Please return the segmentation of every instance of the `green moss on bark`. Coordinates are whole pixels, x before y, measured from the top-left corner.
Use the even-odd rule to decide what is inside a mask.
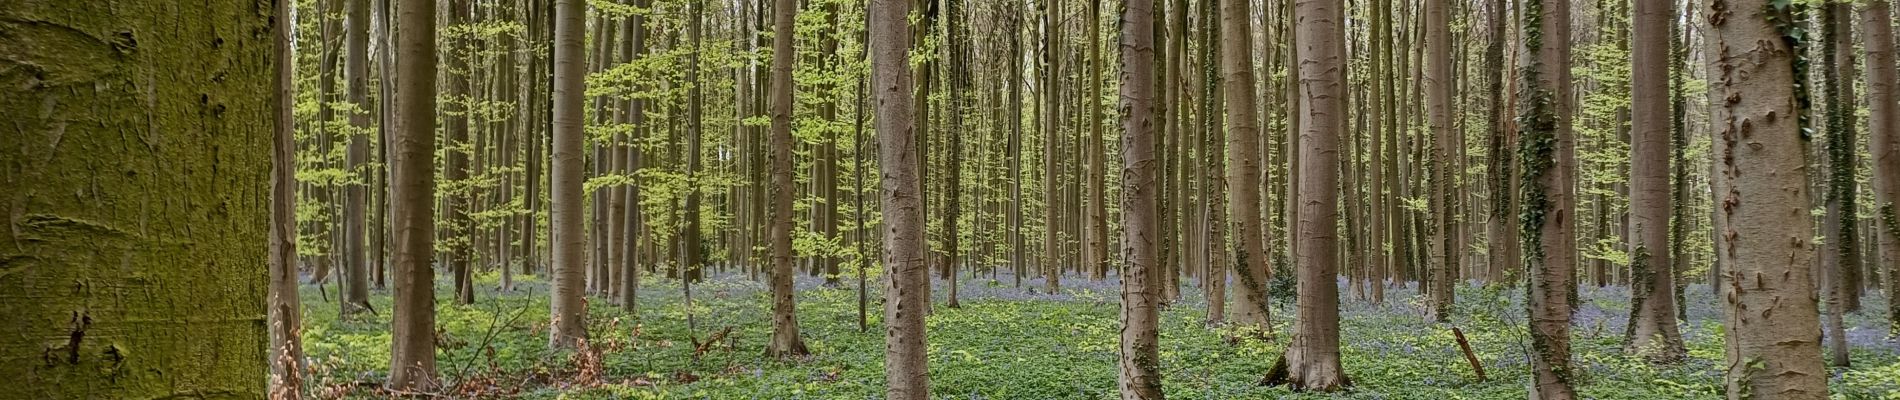
[[[0,153],[8,154],[0,184],[8,212],[8,227],[0,233],[0,359],[0,374],[16,381],[0,387],[0,398],[264,398],[266,240],[271,123],[271,25],[268,3],[233,1],[23,1],[0,8],[0,73],[0,85],[9,88],[0,105],[18,131],[0,135]]]

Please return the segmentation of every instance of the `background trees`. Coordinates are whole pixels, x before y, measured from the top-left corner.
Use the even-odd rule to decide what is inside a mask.
[[[866,4],[832,1],[451,1],[407,22],[442,24],[442,34],[393,24],[417,7],[359,0],[296,2],[289,79],[293,213],[271,278],[302,278],[317,362],[314,383],[395,370],[394,388],[462,391],[527,365],[614,387],[613,378],[748,379],[705,367],[721,351],[793,348],[800,333],[840,356],[800,362],[861,361],[858,339],[888,339],[904,396],[920,396],[926,313],[937,319],[929,346],[968,345],[961,317],[997,319],[996,302],[1063,316],[1064,332],[1035,334],[1080,342],[1108,337],[1100,327],[1125,319],[1129,380],[1138,397],[1163,380],[1154,365],[1229,369],[1233,354],[1258,354],[1292,344],[1290,371],[1339,370],[1325,359],[1386,342],[1363,336],[1367,326],[1432,333],[1484,329],[1471,343],[1477,365],[1501,358],[1495,334],[1531,336],[1543,369],[1540,396],[1563,397],[1597,383],[1673,379],[1679,369],[1597,380],[1570,364],[1606,353],[1694,347],[1712,328],[1708,301],[1785,288],[1784,296],[1825,295],[1837,362],[1877,367],[1829,373],[1880,371],[1864,338],[1846,334],[1875,318],[1853,305],[1892,279],[1884,233],[1892,41],[1882,4],[1863,8],[1858,41],[1841,3],[1794,7],[1758,27],[1825,33],[1822,46],[1777,31],[1802,91],[1732,90],[1739,98],[1709,97],[1711,84],[1738,73],[1685,66],[1733,61],[1719,31],[1740,17],[1704,6],[1558,1],[1372,1],[1355,3],[915,1],[873,40]],[[1732,197],[1714,190],[1724,126],[1710,107],[1737,107],[1743,100],[1799,104],[1775,122],[1807,121],[1798,184],[1827,197]],[[48,67],[41,50],[106,46],[110,57],[149,57],[161,46],[225,46],[225,36],[156,42],[113,30],[0,43],[0,77],[25,93],[70,86],[68,76],[127,76],[99,92],[155,83],[118,69]],[[1810,240],[1820,256],[1774,272],[1817,277],[1825,287],[1745,286],[1745,273],[1762,267],[1716,252],[1771,225],[1709,220],[1739,206],[1802,212],[1820,231],[1777,233]],[[860,316],[859,329],[888,322],[890,338],[836,331],[831,318],[809,319],[789,330],[797,309],[884,296],[901,319]],[[1064,345],[1013,364],[962,346],[934,359],[948,396],[974,392],[958,374],[1108,348]],[[90,196],[85,186],[24,195],[13,206],[14,235],[30,230],[36,204]],[[33,37],[46,19],[27,11],[0,18],[0,37]],[[859,201],[875,189],[862,176],[891,179],[903,209]],[[86,122],[17,102],[32,125],[75,126]],[[1761,341],[1807,340],[1805,323],[1755,329]],[[870,47],[894,41],[883,66],[918,79],[873,77]],[[1293,328],[1296,342],[1197,340]],[[0,282],[50,285],[0,257]],[[1128,315],[1115,318],[1104,288],[1127,284]],[[1228,269],[1238,272],[1236,329],[1226,321]],[[397,272],[394,321],[380,287],[390,260]],[[137,140],[116,148],[51,148],[105,155],[169,143]],[[890,279],[881,291],[842,284],[842,264],[861,279]],[[172,165],[86,164],[98,171],[167,171]],[[1712,395],[1712,379],[1688,380],[1678,398]],[[857,382],[856,371],[816,369],[800,376]],[[1075,379],[1105,382],[1108,363],[1077,368]],[[1299,308],[1290,324],[1269,324],[1272,304]],[[387,360],[335,338],[381,344],[395,351]],[[1169,390],[1235,386],[1222,381],[1169,382]],[[1869,96],[1855,96],[1860,59],[1867,60]],[[70,330],[21,351],[62,349]],[[1504,299],[1531,294],[1532,310],[1503,310]],[[12,171],[41,171],[25,145]],[[1427,304],[1430,316],[1402,315],[1390,304]],[[1867,154],[1859,150],[1861,107],[1869,109]],[[1631,306],[1635,325],[1595,310]],[[218,93],[195,93],[209,122]],[[1579,332],[1622,340],[1569,340],[1572,314]],[[1030,275],[1038,297],[1004,285]],[[853,397],[861,389],[816,389],[812,396]],[[864,140],[862,130],[902,143],[902,150]],[[1531,371],[1492,372],[1496,380],[1531,380]],[[1108,92],[1131,95],[1123,108],[1103,107]],[[1285,388],[1235,389],[1211,397],[1279,392]],[[523,334],[557,345],[518,350]],[[1122,241],[1123,253],[1107,252],[1111,236],[1153,241]],[[683,366],[627,357],[676,357]],[[1109,159],[1124,161],[1123,174],[1108,173]],[[1743,119],[1751,135],[1766,117]],[[619,303],[618,309],[584,306],[589,301]]]

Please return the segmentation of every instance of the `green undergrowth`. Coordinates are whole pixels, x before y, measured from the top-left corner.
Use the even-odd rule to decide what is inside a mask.
[[[809,289],[798,292],[799,321],[812,356],[790,362],[765,358],[762,350],[770,330],[768,303],[761,285],[736,277],[721,277],[694,286],[694,329],[689,330],[677,281],[644,282],[638,316],[627,314],[600,298],[589,298],[591,346],[599,358],[546,349],[547,285],[530,277],[512,293],[496,294],[493,275],[478,278],[485,289],[475,305],[450,305],[446,287],[438,289],[439,371],[446,387],[437,394],[459,398],[598,399],[873,399],[882,397],[883,353],[882,311],[874,296],[869,311],[870,332],[857,330],[857,294],[850,289]],[[1345,368],[1356,386],[1344,393],[1317,395],[1255,385],[1283,350],[1291,326],[1289,304],[1276,304],[1277,341],[1229,340],[1236,332],[1204,325],[1205,309],[1190,287],[1177,305],[1161,312],[1161,366],[1170,399],[1523,399],[1529,372],[1521,293],[1464,288],[1452,324],[1427,323],[1424,304],[1410,291],[1394,291],[1383,306],[1347,299],[1341,312]],[[944,399],[1114,399],[1119,321],[1113,286],[1097,285],[1056,301],[1029,294],[964,299],[959,310],[939,306],[928,318],[929,365],[933,397]],[[1678,366],[1652,367],[1620,353],[1622,328],[1581,314],[1573,332],[1581,397],[1599,399],[1695,399],[1720,397],[1722,346],[1717,322],[1693,320],[1684,326],[1691,358]],[[372,300],[379,314],[339,321],[332,287],[328,304],[315,287],[306,287],[304,338],[316,374],[311,391],[362,398],[383,397],[376,389],[387,369],[389,296],[383,291]],[[1835,398],[1900,399],[1900,362],[1890,341],[1883,346],[1856,350],[1854,370],[1834,371]],[[1489,379],[1480,383],[1457,347],[1452,326],[1466,334]],[[1627,299],[1604,298],[1587,301],[1615,315],[1627,308]],[[731,332],[710,345],[694,346],[729,327]]]

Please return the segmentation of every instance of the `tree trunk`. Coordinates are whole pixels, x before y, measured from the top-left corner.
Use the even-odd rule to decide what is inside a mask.
[[[1155,104],[1156,98],[1154,1],[1134,0],[1124,3],[1121,19],[1121,107],[1124,111],[1123,122],[1122,223],[1124,230],[1122,241],[1123,260],[1120,316],[1124,327],[1120,330],[1119,387],[1122,400],[1163,400],[1157,327],[1160,284],[1166,280],[1159,275],[1157,246],[1162,230],[1157,216],[1160,184],[1156,163]]]
[[[1043,181],[1044,237],[1044,253],[1041,261],[1046,293],[1053,295],[1060,292],[1060,277],[1062,272],[1058,232],[1060,228],[1058,217],[1058,183],[1057,138],[1060,134],[1061,124],[1060,96],[1057,95],[1058,81],[1061,77],[1061,20],[1062,0],[1049,0],[1043,6],[1044,43],[1042,77],[1042,95],[1045,101],[1043,113],[1039,116],[1042,123],[1044,177]]]
[[[469,178],[469,160],[472,149],[468,145],[468,115],[470,111],[466,97],[469,93],[468,41],[459,35],[451,35],[448,39],[447,63],[448,101],[444,104],[447,164],[444,168],[444,179],[450,187],[444,212],[449,218],[448,231],[444,235],[449,243],[448,262],[452,271],[454,298],[457,304],[472,304],[474,299],[470,260],[473,247],[474,225],[471,218],[472,194],[466,184]],[[453,27],[469,21],[469,8],[466,0],[449,0],[447,23]]]
[[[1521,25],[1526,49],[1532,53],[1521,67],[1525,94],[1518,119],[1522,121],[1519,150],[1523,171],[1521,179],[1524,211],[1520,214],[1528,269],[1532,277],[1529,293],[1533,378],[1530,398],[1537,400],[1566,400],[1574,398],[1575,373],[1570,366],[1570,299],[1576,287],[1575,218],[1574,189],[1576,182],[1569,160],[1576,142],[1571,127],[1570,44],[1570,7],[1567,1],[1533,0],[1524,4]]]
[[[1900,254],[1900,225],[1900,219],[1896,219],[1895,201],[1900,201],[1900,144],[1895,141],[1900,138],[1900,87],[1896,87],[1895,44],[1889,0],[1869,0],[1859,12],[1865,36],[1869,114],[1870,155],[1874,171],[1872,182],[1876,197],[1878,230],[1876,246],[1880,254],[1877,264],[1887,267],[1889,334],[1900,336],[1900,294]]]
[[[1725,0],[1715,3],[1717,13],[1711,15],[1707,53],[1726,56],[1710,58],[1709,70],[1711,113],[1714,134],[1712,183],[1716,207],[1717,256],[1725,270],[1724,285],[1728,398],[1827,399],[1826,374],[1820,355],[1818,321],[1809,261],[1812,220],[1807,211],[1809,195],[1803,174],[1779,172],[1803,170],[1807,145],[1798,125],[1794,90],[1793,51],[1776,30],[1794,20],[1787,4],[1778,8],[1763,0]]]
[[[1861,259],[1861,239],[1856,230],[1859,221],[1858,182],[1859,157],[1853,148],[1859,145],[1855,130],[1858,125],[1854,90],[1857,80],[1854,55],[1856,48],[1853,33],[1852,4],[1847,2],[1834,2],[1827,5],[1834,21],[1828,29],[1833,38],[1823,45],[1833,49],[1836,59],[1829,71],[1835,74],[1828,84],[1830,89],[1838,91],[1830,96],[1829,112],[1835,116],[1843,145],[1842,154],[1847,158],[1842,164],[1847,170],[1833,172],[1845,174],[1844,188],[1842,230],[1849,233],[1843,237],[1841,252],[1852,252],[1851,259],[1846,258],[1840,273],[1842,291],[1841,306],[1844,312],[1856,312],[1861,309],[1862,281],[1862,265],[1867,261]]]
[[[608,295],[610,303],[618,304],[624,307],[629,297],[625,292],[628,272],[634,255],[627,244],[635,242],[631,239],[637,228],[629,223],[629,188],[633,185],[624,180],[617,184],[601,188],[607,204],[607,239],[603,245],[607,248],[608,258],[605,263],[608,273],[608,287],[602,292]],[[609,165],[609,174],[625,178],[630,176],[629,172],[631,159],[630,150],[634,145],[631,141],[633,109],[630,99],[622,98],[613,103],[614,124],[618,126],[607,145],[606,158],[596,162]],[[631,63],[634,52],[634,41],[635,29],[632,15],[617,20],[610,29],[617,30],[616,61],[620,63]],[[630,1],[622,1],[623,5],[634,6]]]
[[[627,101],[628,122],[632,133],[622,156],[627,164],[622,173],[629,175],[629,183],[623,190],[627,209],[622,223],[626,225],[625,233],[617,244],[625,254],[617,267],[622,269],[619,285],[619,302],[623,309],[631,313],[637,313],[637,296],[640,278],[638,251],[641,234],[640,188],[638,174],[642,161],[642,152],[638,143],[644,135],[646,120],[643,99]],[[634,13],[623,24],[624,37],[628,38],[630,51],[623,54],[630,62],[646,51],[646,34],[645,13]],[[647,7],[647,0],[632,0],[631,6],[642,9]]]
[[[1455,295],[1455,284],[1459,262],[1456,226],[1459,207],[1457,200],[1462,196],[1454,181],[1456,164],[1453,159],[1456,154],[1451,112],[1451,48],[1448,17],[1451,0],[1423,0],[1426,50],[1425,70],[1426,97],[1430,129],[1435,138],[1432,168],[1432,188],[1434,192],[1432,214],[1435,218],[1436,242],[1430,247],[1434,252],[1430,265],[1429,293],[1435,322],[1448,322]]]
[[[1674,18],[1674,4],[1668,1],[1635,1],[1632,23],[1631,127],[1630,172],[1630,230],[1628,247],[1632,282],[1631,320],[1625,351],[1660,363],[1672,363],[1684,358],[1686,352],[1676,321],[1675,271],[1669,242],[1671,214],[1674,210],[1670,178],[1671,130],[1669,125],[1669,37]]]
[[[1087,24],[1089,68],[1087,74],[1085,104],[1088,113],[1089,133],[1085,141],[1087,156],[1087,189],[1084,229],[1085,244],[1083,261],[1089,270],[1091,278],[1098,281],[1106,278],[1109,262],[1107,237],[1108,231],[1105,190],[1106,162],[1107,154],[1102,133],[1101,87],[1103,83],[1102,72],[1104,62],[1101,55],[1100,32],[1101,0],[1089,0]],[[1148,75],[1151,79],[1155,74],[1151,71]],[[1144,32],[1146,36],[1153,36]]]
[[[693,1],[690,6],[687,34],[692,44],[686,67],[686,79],[688,83],[687,137],[684,156],[686,164],[686,192],[684,204],[685,231],[680,234],[682,246],[682,277],[690,282],[699,282],[703,276],[704,253],[706,246],[702,241],[700,204],[702,196],[699,175],[701,164],[704,97],[700,78],[702,42],[705,7],[702,1]]]
[[[1336,282],[1338,249],[1337,236],[1340,138],[1348,136],[1346,121],[1346,95],[1345,14],[1342,0],[1306,0],[1296,4],[1297,55],[1301,67],[1299,76],[1302,110],[1299,186],[1302,200],[1298,209],[1297,271],[1298,275],[1295,332],[1284,355],[1267,374],[1264,384],[1286,384],[1297,391],[1334,392],[1351,385],[1341,365],[1338,286]]]
[[[0,375],[14,382],[0,388],[0,398],[162,398],[187,393],[226,393],[233,397],[265,398],[267,373],[300,360],[290,336],[298,317],[291,250],[294,221],[280,202],[291,201],[286,161],[288,126],[289,54],[286,24],[272,24],[274,10],[243,2],[82,2],[29,0],[0,5],[0,61],[10,73],[0,73],[0,107],[9,130],[0,136],[0,154],[6,154],[0,189],[8,200],[8,228],[0,231],[0,262],[5,264],[0,293]],[[271,389],[296,376],[273,373]]]
[[[366,166],[369,149],[370,115],[367,101],[368,83],[367,53],[369,17],[368,0],[348,0],[346,7],[345,69],[347,98],[351,104],[349,140],[346,163],[355,180],[347,186],[344,216],[344,283],[342,314],[350,315],[367,309],[369,280],[365,249],[367,190],[372,171]]]
[[[1229,221],[1227,168],[1225,143],[1227,139],[1226,132],[1216,127],[1222,123],[1216,118],[1201,118],[1199,126],[1192,127],[1201,136],[1202,174],[1201,185],[1202,225],[1206,231],[1201,248],[1190,250],[1202,253],[1206,272],[1202,275],[1204,295],[1208,302],[1207,322],[1211,327],[1226,323],[1227,284],[1229,272],[1232,267],[1228,255],[1232,248],[1224,225]],[[1217,95],[1221,94],[1215,61],[1218,46],[1203,46],[1199,55],[1202,68],[1200,109],[1210,112],[1215,109]],[[1187,97],[1184,90],[1178,89],[1170,93],[1171,100],[1167,102],[1181,109],[1176,115],[1180,133],[1184,134],[1189,130],[1187,104],[1178,100]],[[1173,33],[1185,35],[1188,3],[1183,0],[1176,0]],[[1202,20],[1210,24],[1220,20],[1215,2],[1203,2],[1198,5]],[[1178,56],[1186,51],[1186,38],[1175,38],[1176,43],[1169,50]],[[1173,59],[1169,62],[1178,67],[1178,76],[1188,77],[1185,60]],[[1220,38],[1221,29],[1207,29],[1200,33],[1203,39]]]
[[[554,50],[553,136],[551,222],[553,273],[550,304],[551,310],[550,346],[556,348],[573,348],[588,338],[584,322],[586,311],[583,297],[585,269],[585,243],[582,182],[584,178],[582,153],[583,149],[585,71],[584,56],[585,3],[580,0],[556,0],[554,24]]]
[[[434,249],[436,180],[434,175],[436,91],[436,2],[426,0],[406,0],[399,6],[397,51],[404,62],[397,65],[397,86],[395,143],[385,144],[393,149],[392,176],[392,225],[395,247],[395,284],[393,305],[390,388],[404,390],[429,390],[435,383]]]
[[[529,79],[523,100],[527,102],[527,121],[523,132],[526,136],[524,176],[524,205],[527,211],[523,216],[523,247],[520,271],[525,275],[533,275],[542,258],[536,251],[542,243],[538,231],[541,208],[547,205],[542,199],[540,190],[550,173],[542,163],[545,158],[551,162],[550,135],[544,136],[544,129],[552,130],[552,96],[542,96],[538,93],[551,93],[550,83],[552,63],[552,52],[534,51],[527,66]],[[552,12],[547,2],[529,1],[529,25],[530,39],[537,43],[552,43]],[[550,236],[550,255],[552,241]]]
[[[908,15],[910,0],[873,0],[869,7],[873,85],[877,98],[876,131],[879,137],[881,174],[881,209],[884,214],[885,265],[889,279],[885,288],[886,360],[887,398],[895,400],[923,400],[928,398],[924,313],[929,307],[929,279],[923,243],[924,220],[921,214],[922,184],[918,175],[910,90]]]
[[[1012,79],[1009,92],[1010,109],[1016,117],[1009,120],[1010,133],[1008,149],[1008,158],[1010,178],[1010,209],[1009,213],[1010,231],[1010,261],[1014,288],[1021,289],[1023,276],[1027,273],[1027,251],[1028,240],[1023,232],[1026,221],[1023,210],[1027,207],[1023,197],[1023,183],[1027,178],[1022,160],[1026,157],[1021,113],[1029,111],[1025,108],[1021,84]],[[1025,51],[1021,34],[1012,34],[1009,39],[1010,53],[1010,71],[1021,71]],[[1011,33],[1026,29],[1024,21],[1027,6],[1021,3],[1009,2],[1015,7],[1008,19]]]
[[[292,53],[290,24],[279,24],[271,28],[274,95],[271,101],[274,126],[271,149],[268,256],[267,323],[268,328],[267,361],[269,374],[266,397],[275,400],[301,400],[305,361],[301,337],[301,320],[296,263],[295,175],[296,171],[294,110],[295,106],[294,59]],[[271,19],[290,21],[292,2],[278,2],[273,5]],[[356,9],[351,9],[353,21],[360,25],[366,19],[354,16]],[[362,276],[362,270],[352,272],[352,280]],[[363,287],[352,282],[352,289]],[[353,2],[352,7],[361,8]]]
[[[495,45],[500,53],[497,59],[498,81],[495,88],[497,100],[505,104],[502,113],[491,121],[491,126],[503,139],[503,166],[509,170],[503,173],[500,186],[500,203],[508,209],[508,215],[504,217],[497,238],[502,256],[495,263],[500,271],[499,291],[512,292],[514,288],[514,260],[518,255],[515,241],[530,242],[516,235],[516,229],[523,229],[516,215],[520,214],[513,204],[517,195],[515,189],[519,173],[514,171],[524,136],[521,121],[527,110],[526,102],[521,100],[525,93],[516,78],[523,73],[519,66],[516,56],[519,32],[499,35]],[[497,18],[504,22],[514,22],[519,20],[517,0],[504,0],[497,3]]]
[[[1506,0],[1492,0],[1487,18],[1490,36],[1484,55],[1486,68],[1485,75],[1488,97],[1489,162],[1487,166],[1491,196],[1486,236],[1489,245],[1487,283],[1501,287],[1514,287],[1518,280],[1517,273],[1521,260],[1516,212],[1517,185],[1514,153],[1515,133],[1508,126],[1509,113],[1505,109],[1504,48],[1507,44],[1505,18],[1507,4]]]
[[[379,50],[376,55],[378,74],[382,79],[378,86],[380,118],[378,126],[379,135],[378,156],[385,168],[381,168],[378,189],[380,206],[377,221],[374,225],[379,233],[376,243],[376,261],[372,273],[374,287],[380,290],[387,288],[387,270],[394,257],[388,248],[394,240],[395,233],[391,222],[394,197],[393,189],[394,155],[392,135],[396,130],[397,114],[395,88],[398,80],[394,69],[393,28],[394,22],[392,0],[378,0],[376,4],[376,19],[381,23],[373,25],[380,28],[375,34]]]
[[[1225,158],[1228,182],[1258,182],[1260,171],[1257,149],[1261,134],[1257,123],[1252,69],[1249,24],[1251,14],[1248,0],[1221,0],[1219,13],[1221,28],[1220,68],[1224,76],[1227,124]],[[1228,192],[1229,213],[1232,218],[1234,264],[1241,292],[1236,302],[1238,323],[1258,329],[1262,337],[1271,338],[1273,334],[1268,293],[1270,275],[1265,244],[1260,192],[1250,187],[1244,190],[1232,190]]]
[[[1860,264],[1860,253],[1858,243],[1857,179],[1858,161],[1854,150],[1858,143],[1854,137],[1851,94],[1842,93],[1851,90],[1851,55],[1854,49],[1850,41],[1851,25],[1845,20],[1850,5],[1841,3],[1822,4],[1823,54],[1823,74],[1825,82],[1828,174],[1824,229],[1826,254],[1822,258],[1826,301],[1829,348],[1832,366],[1847,367],[1849,363],[1842,313],[1857,307],[1856,294]]]
[[[961,212],[961,198],[963,151],[963,115],[965,111],[964,89],[967,85],[967,67],[962,60],[961,4],[962,0],[945,0],[944,5],[947,16],[942,19],[945,23],[945,62],[950,70],[945,75],[948,96],[945,114],[950,121],[950,127],[946,131],[950,147],[946,161],[947,166],[944,198],[947,203],[942,218],[944,249],[944,270],[948,279],[947,284],[948,289],[946,307],[959,308],[958,263],[961,244],[958,224]]]
[[[770,285],[772,300],[772,335],[765,352],[768,356],[781,358],[802,356],[810,354],[799,334],[793,290],[793,231],[792,205],[794,194],[792,147],[793,138],[791,129],[794,85],[792,71],[795,58],[793,39],[794,18],[798,10],[793,0],[775,0],[773,9],[774,21],[774,46],[772,65],[771,172],[772,177],[771,238],[773,271]]]

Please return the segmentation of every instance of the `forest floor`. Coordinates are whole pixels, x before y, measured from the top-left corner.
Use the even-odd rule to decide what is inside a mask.
[[[547,351],[547,283],[526,276],[512,293],[497,293],[497,275],[477,276],[480,292],[475,305],[451,305],[446,279],[438,279],[438,369],[446,387],[437,394],[451,398],[604,399],[874,399],[882,397],[884,348],[877,278],[870,281],[869,333],[858,330],[856,279],[846,276],[840,288],[824,288],[822,279],[799,274],[796,293],[802,337],[815,355],[791,362],[765,358],[762,350],[771,328],[765,286],[742,275],[720,275],[693,286],[693,330],[689,328],[679,280],[643,278],[637,317],[597,297],[589,297],[590,353]],[[1275,299],[1276,341],[1227,340],[1235,330],[1205,327],[1205,302],[1190,280],[1180,300],[1162,312],[1160,338],[1166,395],[1173,399],[1361,398],[1366,399],[1523,399],[1529,374],[1523,292],[1461,287],[1452,323],[1427,323],[1424,304],[1414,289],[1394,288],[1384,304],[1372,304],[1342,290],[1342,339],[1346,371],[1356,386],[1340,394],[1307,395],[1255,384],[1283,351],[1290,325],[1290,300]],[[929,366],[933,399],[1115,399],[1119,282],[1067,278],[1060,296],[1037,294],[1041,279],[1025,279],[1020,290],[1006,274],[999,279],[963,277],[960,308],[937,307],[928,319]],[[1685,336],[1691,357],[1681,365],[1657,368],[1621,353],[1629,294],[1627,288],[1584,288],[1573,326],[1575,364],[1581,371],[1580,396],[1595,399],[1701,399],[1722,397],[1723,354],[1719,310],[1706,286],[1690,286]],[[377,314],[340,321],[334,294],[304,287],[305,345],[316,375],[311,388],[324,397],[387,397],[379,388],[389,364],[389,293],[375,292]],[[1884,297],[1869,295],[1863,312],[1848,315],[1853,368],[1830,373],[1835,399],[1900,399],[1900,343],[1885,337]],[[1489,379],[1479,382],[1454,341],[1453,326],[1465,332]],[[943,300],[943,283],[932,294]]]

